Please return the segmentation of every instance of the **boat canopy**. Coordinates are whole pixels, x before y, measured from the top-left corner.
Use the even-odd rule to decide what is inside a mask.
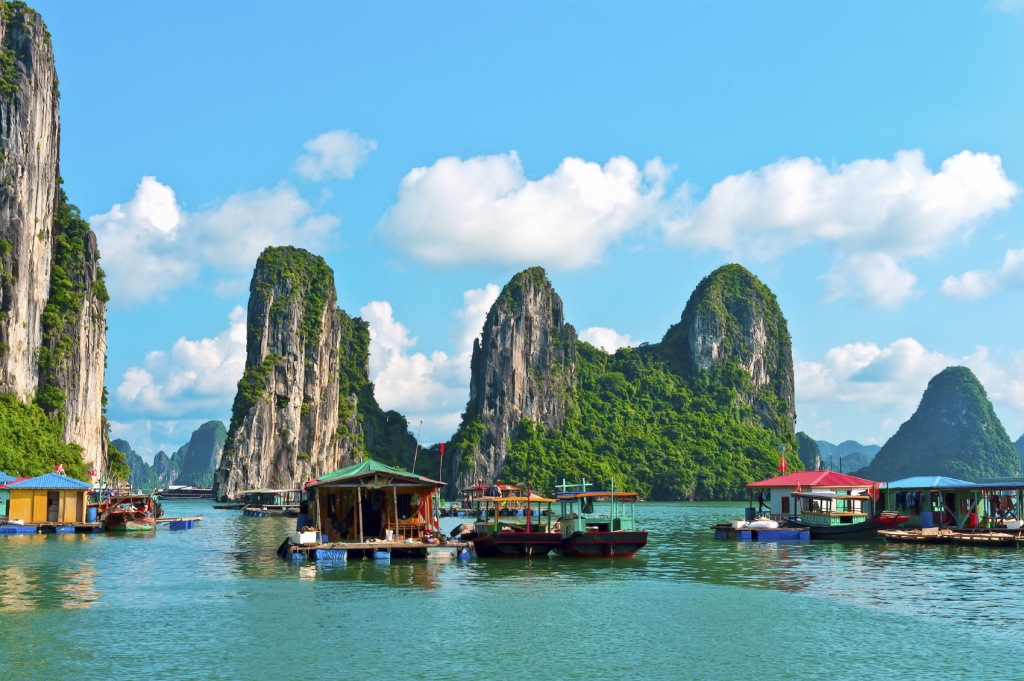
[[[421,476],[368,459],[358,463],[332,472],[319,477],[315,485],[354,483],[365,479],[380,476],[388,478],[396,482],[402,482],[406,484],[423,484],[428,486],[443,487],[446,483]]]
[[[609,498],[624,499],[626,500],[638,498],[639,494],[637,492],[601,491],[588,491],[584,492],[557,492],[556,497],[559,502],[571,502],[578,499],[585,498]]]

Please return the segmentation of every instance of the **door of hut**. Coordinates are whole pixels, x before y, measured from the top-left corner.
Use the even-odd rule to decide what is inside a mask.
[[[59,518],[60,494],[58,491],[49,491],[47,494],[47,514],[46,518],[47,522],[58,522]]]

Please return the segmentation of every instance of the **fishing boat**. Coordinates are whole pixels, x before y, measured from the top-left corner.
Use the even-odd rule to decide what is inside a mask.
[[[861,494],[830,492],[795,492],[791,494],[795,504],[795,513],[787,519],[787,524],[792,527],[805,528],[810,532],[811,539],[864,539],[877,537],[880,530],[891,529],[901,523],[908,521],[909,517],[888,510],[874,516],[868,514],[872,496]]]
[[[459,537],[462,541],[472,541],[478,557],[528,557],[543,556],[562,545],[562,534],[552,528],[552,506],[556,501],[527,491],[524,496],[521,489],[506,485],[499,489],[489,488],[490,492],[472,498],[478,517],[471,531],[462,533]]]
[[[557,486],[556,501],[561,504],[559,523],[562,533],[562,541],[558,551],[561,555],[577,557],[631,557],[647,544],[648,532],[637,528],[635,518],[635,504],[638,498],[638,493],[621,491],[609,490],[587,490],[588,484],[585,479],[580,484],[567,484],[563,478],[563,483]],[[596,511],[594,502],[607,500],[611,506],[606,511]]]
[[[878,530],[878,534],[889,541],[913,543],[928,543],[932,544],[945,543],[949,543],[953,541],[953,532],[948,529],[932,528],[910,529],[884,529]]]
[[[156,519],[162,516],[163,512],[159,503],[153,495],[145,494],[115,494],[108,498],[103,506],[101,521],[106,531],[122,532],[153,531],[156,526]]]

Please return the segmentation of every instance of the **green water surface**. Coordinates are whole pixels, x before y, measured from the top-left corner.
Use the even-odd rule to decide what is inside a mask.
[[[753,544],[714,540],[709,525],[743,515],[738,504],[643,503],[637,506],[638,521],[651,532],[649,545],[635,558],[610,561],[561,558],[472,560],[468,562],[395,561],[387,566],[364,560],[329,566],[281,561],[274,551],[296,522],[288,518],[250,518],[200,502],[168,502],[167,515],[205,517],[197,529],[172,532],[164,525],[150,536],[80,535],[0,537],[0,679],[366,679],[747,679],[933,674],[945,679],[981,673],[991,677],[1021,678],[1024,552],[1016,549],[898,545],[878,541],[798,544]]]

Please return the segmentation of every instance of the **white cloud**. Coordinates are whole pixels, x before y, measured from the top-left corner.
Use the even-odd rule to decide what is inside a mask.
[[[751,258],[772,259],[786,251],[812,241],[828,243],[839,255],[830,272],[824,276],[828,286],[826,300],[852,295],[873,306],[895,309],[917,294],[915,277],[901,262],[907,258],[935,254],[958,232],[968,233],[979,219],[1008,206],[1019,188],[1005,176],[999,156],[965,151],[944,160],[938,173],[927,168],[921,151],[900,151],[892,160],[862,159],[829,169],[819,159],[801,158],[783,161],[727,178],[715,184],[702,201],[694,205],[689,196],[689,188],[684,186],[667,206],[663,223],[669,243],[700,248],[718,248]]]
[[[837,261],[828,274],[820,277],[827,282],[826,301],[833,300],[849,295],[854,295],[859,299],[873,306],[890,309],[898,309],[910,298],[921,294],[915,287],[917,277],[901,266],[895,259],[885,254],[875,254],[855,255]]]
[[[308,153],[300,157],[296,164],[296,171],[300,176],[316,181],[329,177],[344,179],[350,179],[354,176],[356,169],[364,163],[371,152],[377,148],[377,142],[372,139],[364,139],[355,133],[344,130],[338,130],[325,133],[312,140],[306,142],[304,146]]]
[[[1024,288],[1024,249],[1011,249],[1006,252],[1000,269],[996,271],[984,271],[978,270],[965,272],[961,275],[947,277],[943,282],[940,289],[942,293],[950,297],[963,300],[978,299],[1005,290]]]
[[[456,354],[452,357],[441,351],[426,354],[412,351],[418,340],[410,336],[407,328],[395,319],[391,305],[382,301],[374,301],[360,309],[360,316],[370,324],[370,376],[375,385],[375,395],[382,408],[396,410],[406,416],[415,433],[423,420],[423,441],[432,443],[451,436],[458,424],[467,399],[473,341],[480,336],[486,315],[499,293],[499,287],[489,283],[485,288],[466,291],[463,296],[463,308],[455,313],[450,335],[456,347]]]
[[[946,367],[960,365],[970,368],[985,388],[989,398],[1003,417],[1008,431],[1022,427],[1024,422],[1024,350],[1002,358],[993,358],[986,347],[979,345],[971,355],[956,358],[926,348],[913,338],[903,338],[883,348],[873,343],[851,343],[828,350],[820,361],[795,361],[795,375],[798,418],[810,417],[821,423],[829,423],[828,414],[833,413],[844,422],[861,421],[864,432],[837,434],[842,438],[883,442],[915,411],[930,380]],[[860,413],[851,417],[851,409]]]
[[[318,213],[288,185],[232,195],[215,208],[188,214],[181,209],[171,188],[148,176],[140,182],[132,199],[124,204],[116,204],[107,213],[89,218],[91,225],[96,232],[113,304],[141,303],[195,280],[203,265],[216,269],[239,272],[251,269],[261,251],[268,246],[287,245],[316,249],[326,245],[339,218]]]
[[[1008,13],[1018,13],[1024,11],[1024,0],[993,0],[987,5],[992,9],[996,11]]]
[[[604,327],[591,327],[579,333],[579,338],[601,349],[610,354],[615,353],[619,348],[633,346],[633,341],[630,335],[626,335],[620,334],[613,329]]]
[[[230,326],[212,338],[189,340],[183,337],[176,341],[170,351],[153,351],[147,354],[143,366],[130,367],[123,375],[115,393],[120,405],[130,412],[144,413],[154,417],[177,417],[203,409],[228,409],[234,396],[245,365],[246,313],[239,305],[229,315]]]
[[[786,159],[756,170],[728,177],[713,186],[705,199],[683,216],[665,220],[666,233],[670,242],[746,253],[752,256],[771,258],[785,250],[812,240],[824,240],[852,253],[885,253],[895,258],[936,253],[950,235],[998,209],[1006,208],[1019,189],[1004,173],[999,156],[965,151],[944,160],[937,174],[926,167],[921,151],[899,151],[892,160],[862,159],[829,169],[819,160],[807,158]]]
[[[476,157],[466,160],[451,157],[439,159],[432,166],[413,169],[401,181],[397,201],[379,222],[378,229],[393,245],[415,259],[437,265],[488,263],[542,265],[558,268],[576,268],[598,262],[609,244],[650,219],[660,199],[667,171],[657,158],[642,171],[628,158],[614,157],[603,166],[576,158],[565,158],[554,172],[537,180],[527,180],[516,152],[502,155]]]

